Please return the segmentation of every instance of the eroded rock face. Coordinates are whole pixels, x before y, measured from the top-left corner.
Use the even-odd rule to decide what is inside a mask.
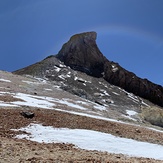
[[[110,83],[120,87],[126,90],[126,91],[134,93],[136,95],[144,98],[147,99],[155,104],[160,105],[158,106],[163,106],[163,87],[159,85],[153,83],[146,79],[142,79],[136,76],[135,74],[124,69],[118,64],[117,64],[113,62],[107,61],[104,66],[104,79]]]
[[[65,65],[69,66],[73,69],[81,71],[93,76],[98,77],[102,77],[102,73],[104,70],[104,63],[105,59],[104,57],[98,48],[96,44],[96,40],[97,34],[94,32],[87,32],[85,33],[79,34],[72,36],[68,42],[64,44],[62,48],[59,52],[57,56],[61,61],[65,63]]]

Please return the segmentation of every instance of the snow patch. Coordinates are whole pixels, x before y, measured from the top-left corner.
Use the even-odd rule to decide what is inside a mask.
[[[56,72],[58,72],[62,69],[56,66],[54,66]]]
[[[28,81],[22,80],[22,82],[29,84],[40,84],[40,83],[32,81]]]
[[[29,140],[34,141],[41,143],[43,142],[46,143],[71,143],[83,149],[90,150],[106,151],[110,153],[123,154],[131,156],[139,157],[152,158],[156,159],[163,160],[163,146],[155,144],[148,143],[146,142],[142,142],[130,139],[113,136],[113,135],[96,131],[91,130],[79,129],[57,128],[54,128],[50,126],[43,126],[39,124],[30,124],[30,125],[24,128],[20,128],[19,131],[24,131],[31,134],[32,135],[25,134],[21,135],[17,135],[16,138],[22,139],[25,138]]]
[[[46,84],[48,79],[46,78],[44,79],[42,78],[35,77],[33,78],[44,84],[45,82]]]
[[[99,105],[95,105],[94,108],[102,111],[102,110],[106,110],[106,107],[104,106]]]
[[[132,110],[126,110],[126,113],[130,116],[136,115],[138,113]]]
[[[117,66],[116,65],[112,65],[112,72],[115,72],[119,70]]]
[[[66,76],[64,75],[59,75],[58,77],[64,80],[65,80]]]
[[[82,110],[87,110],[87,108],[81,106],[73,103],[74,102],[70,102],[70,99],[65,99],[61,100],[57,100],[55,101],[61,104],[64,104],[70,107],[71,107]]]
[[[115,92],[111,92],[114,94],[119,96],[121,94],[119,94]]]
[[[106,92],[108,91],[102,89],[100,90],[104,95],[109,96],[111,96]]]
[[[21,105],[36,107],[38,107],[48,109],[53,109],[53,105],[54,107],[55,105],[56,104],[49,102],[53,100],[52,98],[48,97],[40,96],[36,96],[28,94],[21,93],[18,93],[12,97],[18,98],[24,100],[22,101],[17,101],[11,102],[12,104]]]
[[[131,93],[128,93],[128,97],[135,101],[135,102],[139,102],[139,99],[137,98],[138,97]]]
[[[77,104],[89,105],[87,102],[81,101],[76,101]]]
[[[88,81],[81,78],[75,76],[74,79],[76,81],[78,81],[82,83],[91,83],[91,81]]]
[[[54,91],[51,89],[46,88],[43,90],[50,91]]]
[[[55,85],[52,87],[59,90],[61,90],[61,86]]]
[[[59,63],[59,67],[62,68],[66,68],[66,65],[60,64]]]
[[[14,93],[8,92],[2,92],[1,90],[0,95],[2,95],[6,94],[10,95],[14,95]]]
[[[0,81],[5,82],[11,82],[11,81],[6,79],[0,78]]]
[[[16,105],[5,103],[2,101],[0,101],[0,106],[7,107],[18,107],[20,106]]]

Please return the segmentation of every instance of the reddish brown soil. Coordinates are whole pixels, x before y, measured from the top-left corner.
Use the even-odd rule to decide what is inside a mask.
[[[111,154],[106,152],[90,151],[79,149],[74,146],[75,145],[69,144],[60,143],[54,144],[55,143],[50,144],[31,142],[32,141],[15,139],[12,137],[21,132],[12,131],[9,129],[17,129],[21,127],[24,127],[33,122],[56,127],[61,127],[74,128],[87,129],[110,133],[114,135],[130,138],[142,141],[146,141],[156,143],[163,144],[163,133],[160,133],[140,127],[101,120],[80,116],[70,114],[56,111],[52,110],[38,109],[34,109],[35,117],[31,119],[27,119],[20,115],[21,109],[0,109],[0,163],[11,162],[22,162],[26,163],[31,162],[31,163],[40,162],[66,162],[73,163],[77,162],[99,163],[111,162],[124,163],[135,163],[142,162],[140,163],[162,162],[151,159],[143,158],[135,158],[129,157],[119,154]]]

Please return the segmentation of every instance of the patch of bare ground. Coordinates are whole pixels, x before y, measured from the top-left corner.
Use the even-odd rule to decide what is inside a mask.
[[[162,141],[163,133],[158,132],[147,129],[141,127],[118,123],[100,120],[82,116],[74,115],[53,110],[39,109],[35,109],[29,110],[35,113],[35,117],[31,119],[24,118],[20,113],[23,109],[0,109],[0,163],[11,162],[20,162],[24,163],[33,162],[67,162],[71,163],[84,162],[94,163],[117,162],[117,163],[126,162],[126,163],[133,162],[137,163],[138,162],[146,163],[155,162],[162,162],[151,159],[141,158],[133,158],[122,155],[112,154],[106,152],[90,151],[79,149],[75,147],[71,144],[63,144],[56,143],[58,144],[50,143],[52,144],[39,143],[23,140],[13,139],[14,135],[21,133],[21,132],[12,131],[11,129],[16,129],[27,126],[31,123],[40,123],[44,125],[58,127],[69,128],[76,129],[74,128],[82,129],[86,129],[99,131],[112,134],[117,136],[135,139],[137,140],[150,142],[153,143],[163,144],[163,139]]]
[[[0,96],[0,101],[7,102],[21,101],[22,101],[24,100],[14,97],[11,95],[6,94],[5,96],[5,94],[2,96]]]

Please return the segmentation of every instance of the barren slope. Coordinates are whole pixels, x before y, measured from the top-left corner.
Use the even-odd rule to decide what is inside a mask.
[[[59,85],[55,85],[47,81],[40,79],[36,79],[30,76],[26,77],[11,74],[11,73],[0,71],[0,124],[0,135],[1,139],[0,148],[0,162],[161,162],[153,159],[141,158],[134,158],[119,154],[112,154],[108,152],[90,151],[77,148],[73,144],[57,143],[48,144],[32,142],[28,140],[22,140],[16,139],[13,137],[23,132],[19,131],[14,131],[10,129],[17,129],[28,126],[29,124],[34,123],[42,124],[46,126],[52,126],[58,128],[87,129],[111,134],[116,136],[159,144],[163,144],[163,133],[146,127],[154,127],[147,123],[143,123],[142,117],[126,115],[124,118],[124,114],[117,111],[109,106],[103,106],[73,95],[59,88]],[[35,117],[31,119],[24,118],[20,113],[22,111],[30,111],[35,113]]]

